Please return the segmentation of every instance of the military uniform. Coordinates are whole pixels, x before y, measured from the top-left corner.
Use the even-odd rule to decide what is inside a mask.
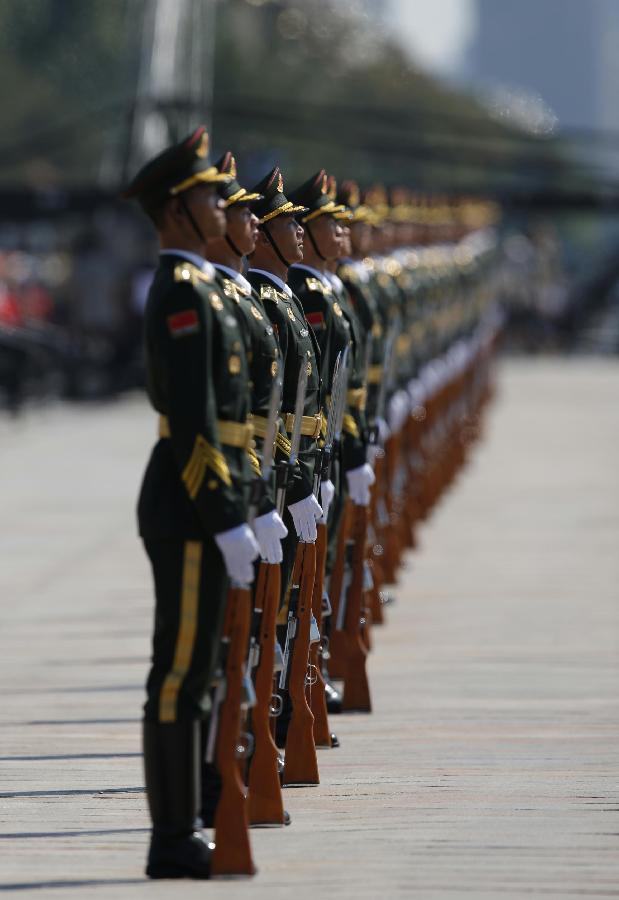
[[[307,383],[301,432],[299,460],[286,494],[286,506],[299,501],[312,494],[317,444],[322,424],[322,384],[320,374],[320,352],[317,340],[306,319],[302,306],[287,284],[274,274],[260,269],[250,268],[246,276],[263,304],[267,316],[278,338],[283,368],[283,386],[281,410],[286,435],[278,435],[277,448],[280,458],[289,456],[290,446],[288,438],[292,432],[297,388],[301,366],[306,367]],[[294,215],[305,210],[303,206],[293,204],[284,194],[282,175],[276,166],[252,191],[263,195],[263,199],[254,203],[252,207],[263,228],[278,215]],[[283,542],[284,560],[282,566],[282,599],[285,596],[298,542],[290,515],[286,510],[283,518],[288,528],[288,536]]]
[[[350,348],[349,401],[343,424],[342,455],[343,470],[347,471],[365,464],[366,450],[363,423],[359,417],[363,401],[362,393],[363,369],[362,354],[363,349],[360,329],[350,312],[345,298],[337,295],[327,275],[302,263],[290,267],[288,282],[302,304],[307,319],[313,329],[321,351],[321,372],[329,403],[336,358],[346,347]],[[344,206],[335,202],[328,192],[328,180],[324,169],[320,171],[291,194],[292,201],[308,206],[308,211],[299,218],[312,242],[311,224],[318,216],[338,214],[344,210]]]
[[[253,430],[253,441],[248,453],[254,476],[259,478],[261,474],[261,460],[262,442],[267,424],[272,384],[281,364],[279,343],[262,301],[248,280],[239,272],[221,264],[215,263],[218,281],[226,297],[233,301],[244,331],[249,369],[250,419]],[[219,171],[230,176],[230,181],[221,186],[220,193],[225,202],[226,208],[236,205],[247,205],[263,198],[259,192],[251,192],[242,187],[237,180],[236,161],[229,151],[215,164]],[[266,486],[258,505],[258,514],[262,514],[275,507],[272,487]],[[226,239],[240,260],[242,255],[227,234]]]
[[[138,505],[139,530],[152,566],[156,601],[152,656],[144,715],[143,741],[147,796],[154,826],[147,872],[151,877],[209,877],[210,852],[204,841],[193,832],[198,811],[200,735],[199,722],[209,714],[209,691],[221,634],[227,586],[226,570],[214,536],[244,525],[248,510],[246,486],[249,478],[248,369],[243,335],[234,309],[235,303],[220,287],[213,267],[194,253],[182,250],[163,250],[145,309],[146,376],[149,400],[159,416],[159,437],[146,468]],[[217,183],[229,179],[208,163],[208,137],[200,128],[191,137],[155,158],[138,174],[124,196],[137,197],[147,211],[178,195],[195,230],[199,229],[181,195],[193,185]]]

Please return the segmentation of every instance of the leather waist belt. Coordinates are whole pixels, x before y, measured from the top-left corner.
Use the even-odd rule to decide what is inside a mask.
[[[266,434],[266,431],[268,423],[268,419],[265,417],[253,414],[251,416],[251,423],[253,427],[254,434],[259,437],[264,438]]]
[[[321,412],[313,416],[303,416],[301,424],[301,435],[314,438],[318,438],[321,432],[323,417]],[[285,429],[288,434],[292,433],[295,421],[295,417],[293,413],[286,413],[283,418]]]
[[[217,425],[218,436],[220,443],[226,446],[247,449],[251,448],[254,429],[252,423],[241,423],[225,420],[218,420]],[[160,438],[170,438],[170,433],[169,422],[167,416],[160,416],[158,432]]]

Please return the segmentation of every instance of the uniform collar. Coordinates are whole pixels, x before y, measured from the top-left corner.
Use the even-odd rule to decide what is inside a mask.
[[[257,268],[250,268],[248,272],[264,275],[275,284],[290,298],[292,297],[292,290],[285,282],[273,273]]]
[[[290,267],[297,270],[300,269],[304,270],[308,272],[315,277],[322,283],[327,286],[331,286],[328,276],[324,273],[316,269],[305,264],[300,263]]]
[[[243,275],[237,271],[230,268],[222,264],[216,263],[215,268],[216,270],[225,274],[247,293],[251,293],[251,285]]]
[[[330,272],[325,273],[328,280],[335,289],[341,292],[341,291],[345,290],[344,285],[342,281],[336,273]]]
[[[211,263],[199,255],[187,250],[170,248],[166,249],[160,250],[160,256],[177,256],[185,259],[210,276],[214,278],[215,270]]]

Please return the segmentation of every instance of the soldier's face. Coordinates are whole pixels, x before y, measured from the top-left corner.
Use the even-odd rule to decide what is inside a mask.
[[[204,184],[198,184],[186,192],[186,202],[205,239],[211,239],[225,236],[226,230],[226,216],[223,208],[224,202],[217,192],[216,185]]]
[[[242,254],[246,255],[250,254],[254,251],[258,234],[258,218],[253,214],[248,206],[233,205],[226,210],[227,230],[227,234],[230,239]]]
[[[321,215],[311,223],[312,232],[315,240],[323,256],[328,260],[336,260],[340,255],[340,250],[342,235],[342,227],[340,222],[330,215]]]
[[[270,230],[273,238],[276,242],[284,258],[292,262],[300,262],[303,258],[303,240],[304,230],[292,216],[280,215],[273,219],[270,225]]]
[[[352,224],[350,229],[352,249],[354,253],[362,256],[366,256],[370,253],[372,246],[372,230],[370,225],[362,222]]]

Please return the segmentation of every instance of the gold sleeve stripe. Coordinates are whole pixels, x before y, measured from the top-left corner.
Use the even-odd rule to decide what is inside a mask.
[[[178,693],[191,664],[197,631],[199,595],[202,554],[202,543],[198,541],[185,541],[182,581],[180,617],[172,668],[164,680],[159,699],[159,722],[170,723],[176,721]]]
[[[280,433],[276,434],[275,444],[286,456],[290,456],[291,447],[291,443],[285,436]]]
[[[247,452],[253,472],[260,477],[261,473],[261,468],[260,461],[254,449],[248,447]]]
[[[193,500],[199,491],[205,476],[206,469],[210,468],[220,479],[223,483],[230,487],[232,482],[228,466],[224,456],[221,452],[208,443],[202,435],[198,435],[190,458],[182,473],[182,477],[191,498]]]
[[[352,437],[359,438],[360,435],[358,427],[354,419],[351,415],[347,413],[343,418],[343,423],[342,427],[344,432],[352,436]]]

